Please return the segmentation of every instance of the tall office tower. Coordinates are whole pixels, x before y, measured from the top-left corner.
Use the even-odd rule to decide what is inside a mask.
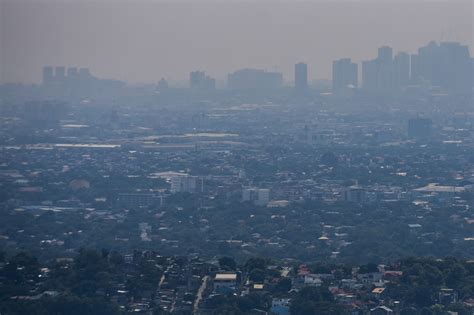
[[[393,71],[394,73],[393,64],[393,53],[392,48],[387,46],[383,46],[378,49],[377,66],[377,88],[381,93],[385,93],[393,88]]]
[[[349,58],[340,59],[333,62],[332,69],[332,88],[335,93],[343,92],[349,88],[356,88],[358,85],[358,64],[354,63]]]
[[[378,81],[377,71],[378,69],[376,60],[369,60],[367,61],[363,61],[362,64],[362,88],[368,92],[372,93],[376,91],[377,89],[377,79]]]
[[[201,71],[192,71],[194,72],[190,72],[190,88],[194,89],[199,87],[200,83],[204,78],[205,77],[205,73]]]
[[[249,201],[255,204],[255,205],[264,206],[268,204],[270,200],[270,189],[248,188],[246,188],[242,190],[242,201]]]
[[[381,64],[386,63],[391,63],[393,58],[393,51],[391,47],[387,46],[383,46],[378,49],[378,55],[377,59]]]
[[[201,71],[194,71],[190,73],[190,88],[192,89],[205,90],[210,90],[215,89],[215,79],[211,78],[211,77],[206,75],[205,72]]]
[[[53,82],[54,77],[53,72],[53,67],[49,66],[44,66],[46,67],[43,67],[42,79],[42,83],[44,84],[48,84],[52,82]]]
[[[470,62],[471,60],[468,46],[455,42],[442,42],[439,47],[440,53],[440,58],[438,62],[440,71],[436,73],[439,77],[435,78],[438,83],[439,81],[439,85],[448,91],[458,94],[467,94],[471,95],[472,91],[472,79],[470,69]]]
[[[166,79],[163,78],[158,82],[157,86],[157,90],[159,91],[163,91],[167,90],[169,86],[168,83]]]
[[[55,73],[54,77],[55,81],[62,82],[64,82],[66,76],[65,75],[65,67],[63,66],[59,66],[55,68]]]
[[[90,72],[88,68],[80,68],[79,71],[79,78],[82,79],[87,80],[85,79],[90,79],[91,77],[91,76]]]
[[[75,67],[69,67],[67,70],[67,75],[68,79],[76,79],[78,76],[78,69]]]
[[[420,59],[418,54],[412,54],[410,57],[410,82],[413,83],[417,83],[422,79],[420,63]]]
[[[410,80],[410,55],[404,52],[400,52],[394,57],[393,66],[393,81],[394,87],[399,89],[408,85]]]
[[[431,41],[429,44],[418,49],[418,55],[412,56],[412,60],[417,61],[412,67],[412,78],[417,74],[417,78],[423,80],[448,92],[452,92],[458,94],[465,94],[471,92],[472,82],[472,76],[470,73],[470,56],[468,46],[462,45],[456,42],[444,42],[440,44]]]
[[[362,62],[362,78],[363,80],[362,85],[363,89],[372,94],[377,93],[383,94],[391,91],[394,87],[393,80],[394,67],[393,62],[393,52],[391,47],[383,46],[378,49],[378,55],[376,59]]]
[[[199,177],[195,176],[185,175],[181,175],[183,176],[176,176],[171,178],[171,192],[174,193],[183,193],[181,192],[196,193],[203,192],[203,179]]]
[[[301,62],[296,64],[295,63],[294,75],[295,85],[295,89],[299,91],[303,91],[307,90],[308,86],[308,77],[307,64]]]
[[[268,72],[264,70],[254,69],[242,69],[228,75],[228,79],[227,84],[229,89],[245,90],[252,89],[274,89],[281,88],[283,80],[283,76],[282,73],[274,72]]]
[[[471,84],[474,88],[474,58],[471,58],[471,74],[470,76]]]
[[[439,47],[436,42],[432,41],[427,45],[418,49],[418,55],[415,56],[417,62],[415,70],[417,75],[415,79],[427,81],[432,85],[437,85],[434,79],[437,69],[436,60],[440,58],[436,57],[439,53],[438,48]]]

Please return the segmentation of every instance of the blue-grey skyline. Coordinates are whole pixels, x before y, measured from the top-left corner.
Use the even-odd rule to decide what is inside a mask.
[[[307,62],[309,79],[330,78],[332,61],[341,58],[350,58],[358,63],[375,57],[378,46],[389,45],[396,51],[415,53],[417,49],[432,40],[445,41],[458,41],[473,48],[472,23],[472,1],[310,1],[298,2],[280,1],[276,2],[264,1],[203,1],[198,3],[189,1],[105,1],[2,0],[0,6],[1,82],[39,83],[41,79],[41,67],[45,65],[58,65],[88,67],[99,77],[114,78],[133,83],[153,83],[164,77],[172,81],[186,81],[190,70],[202,69],[219,80],[225,78],[227,74],[241,68],[251,67],[283,72],[285,80],[292,80],[294,64],[300,61]]]

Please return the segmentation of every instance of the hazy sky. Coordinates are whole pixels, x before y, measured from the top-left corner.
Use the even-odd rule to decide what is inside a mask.
[[[283,71],[286,80],[292,80],[293,64],[299,61],[308,62],[310,79],[331,77],[331,61],[337,58],[350,57],[357,62],[375,57],[377,47],[388,44],[396,50],[415,52],[417,48],[431,40],[456,40],[470,45],[471,55],[474,55],[473,22],[473,0],[452,0],[440,1],[418,0],[403,1],[397,0],[325,0],[291,1],[249,0],[245,1],[203,0],[187,1],[117,0],[0,0],[0,80],[4,82],[40,82],[42,65],[57,65],[89,67],[94,75],[103,78],[115,78],[133,83],[156,82],[162,77],[174,80],[187,80],[190,70],[204,70],[214,77],[225,78],[227,73],[243,67],[252,67]]]

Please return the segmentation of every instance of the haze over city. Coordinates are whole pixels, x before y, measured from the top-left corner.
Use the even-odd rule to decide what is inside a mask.
[[[196,69],[204,70],[219,80],[225,79],[227,74],[240,68],[258,68],[283,72],[286,80],[291,81],[294,62],[302,61],[308,63],[310,79],[331,79],[331,60],[349,57],[358,62],[373,58],[378,47],[388,45],[399,51],[414,53],[416,49],[432,40],[445,41],[458,41],[473,47],[472,19],[473,1],[358,1],[265,1],[102,1],[2,0],[0,4],[0,36],[1,54],[0,83],[37,83],[41,82],[40,69],[45,65],[59,65],[89,67],[100,77],[117,79],[131,83],[153,83],[163,77],[172,82],[186,82],[189,71]]]
[[[319,0],[202,0],[0,0],[0,315],[474,315],[474,104],[473,1]]]

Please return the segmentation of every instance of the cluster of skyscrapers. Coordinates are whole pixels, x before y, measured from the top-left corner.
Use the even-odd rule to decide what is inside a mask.
[[[334,92],[339,94],[348,92],[353,89],[358,87],[358,68],[357,64],[352,62],[350,58],[345,58],[338,60],[334,61],[332,67],[332,87]]]
[[[471,90],[473,82],[474,59],[470,57],[468,46],[462,45],[455,42],[444,42],[439,44],[435,42],[431,42],[426,46],[419,49],[417,55],[411,55],[411,77],[416,81],[425,81],[430,84],[435,86],[439,86],[449,91],[461,93]]]
[[[216,83],[215,79],[205,74],[205,72],[201,71],[194,71],[190,73],[190,88],[192,89],[205,90],[212,90],[216,88]]]
[[[227,78],[227,88],[234,90],[270,89],[275,89],[283,87],[283,77],[282,73],[276,72],[271,72],[264,70],[246,68],[248,69],[241,69],[229,74]],[[210,90],[215,89],[216,85],[215,79],[208,76],[202,71],[194,71],[190,73],[189,85],[192,90]]]
[[[58,66],[54,67],[50,66],[44,66],[43,69],[42,81],[44,85],[45,84],[63,83],[67,82],[83,80],[89,80],[93,78],[90,73],[89,68],[83,68],[71,67],[67,68],[63,66]]]
[[[332,68],[332,92],[337,95],[353,95],[356,90],[369,95],[384,95],[397,93],[412,87],[422,87],[437,88],[443,92],[461,94],[470,93],[473,85],[474,61],[470,56],[468,47],[455,42],[431,42],[427,46],[419,48],[418,53],[411,55],[405,52],[399,52],[394,55],[392,47],[386,46],[380,47],[376,58],[361,62],[361,75],[359,76],[358,64],[354,62],[349,58],[345,58],[333,61]],[[227,88],[235,90],[270,89],[281,88],[283,84],[283,77],[282,73],[256,69],[242,69],[229,74],[227,78]],[[309,88],[308,79],[308,65],[301,62],[294,65],[294,85],[296,92],[302,93]],[[201,89],[215,89],[215,80],[200,71],[190,73],[190,87]]]
[[[229,89],[263,89],[280,88],[283,84],[283,77],[282,73],[276,72],[269,72],[265,70],[253,69],[243,69],[234,72],[228,75],[227,85]]]
[[[44,66],[42,73],[42,80],[43,86],[42,93],[42,97],[51,98],[61,97],[66,98],[70,97],[77,98],[83,98],[84,96],[93,97],[103,97],[107,95],[120,93],[125,85],[124,83],[116,80],[101,79],[94,76],[90,73],[89,68],[84,68],[57,66]]]
[[[386,95],[400,92],[411,87],[434,88],[441,92],[460,94],[467,94],[472,92],[474,71],[474,60],[470,55],[468,46],[455,42],[430,42],[429,44],[418,49],[418,53],[411,55],[405,52],[399,52],[394,55],[391,47],[385,46],[379,48],[377,57],[371,60],[361,61],[361,75],[359,75],[358,65],[349,58],[345,58],[333,61],[332,68],[332,90],[335,95],[352,95],[357,91],[371,95]],[[245,68],[236,71],[227,75],[227,88],[233,90],[277,89],[283,87],[283,73],[257,69]],[[47,86],[63,85],[78,86],[86,84],[90,85],[97,80],[90,73],[88,68],[82,68],[58,66],[45,66],[43,70],[43,84]],[[203,71],[192,71],[189,77],[189,87],[194,90],[207,91],[216,90],[216,80],[208,75]],[[309,89],[308,78],[308,65],[299,61],[294,68],[294,83],[295,91],[302,94]],[[159,90],[168,88],[166,80],[162,79],[159,84]]]
[[[417,54],[410,55],[404,52],[399,52],[394,57],[392,48],[387,46],[379,47],[377,58],[362,62],[362,90],[370,94],[384,94],[398,92],[411,86],[437,87],[444,92],[462,94],[471,92],[473,82],[474,62],[470,56],[468,46],[453,42],[443,42],[439,44],[434,41],[425,46],[420,48]],[[349,59],[341,59],[333,62],[333,72],[332,85],[334,93],[343,93],[358,86],[358,66]]]

